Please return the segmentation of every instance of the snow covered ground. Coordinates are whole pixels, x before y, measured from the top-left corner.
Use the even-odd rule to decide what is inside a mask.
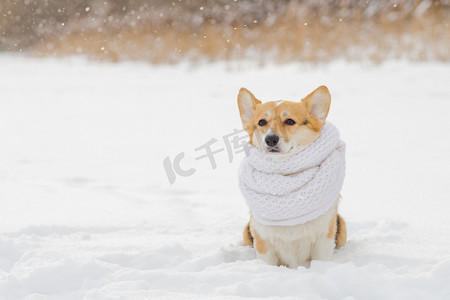
[[[262,67],[248,63],[153,66],[142,63],[99,64],[78,59],[34,59],[8,55],[0,55],[0,299],[175,299],[188,298],[211,299],[272,298],[295,299],[450,299],[450,123],[447,116],[450,106],[450,64],[389,62],[379,66],[363,66],[341,62],[318,66],[296,65],[269,65]],[[328,119],[338,127],[347,145],[347,173],[340,212],[348,222],[349,244],[335,253],[331,262],[314,261],[310,269],[292,269],[270,266],[256,259],[253,249],[241,246],[241,231],[248,218],[248,211],[237,185],[237,169],[243,153],[228,152],[224,138],[241,127],[235,98],[240,87],[246,87],[262,100],[299,99],[321,84],[327,85],[332,93],[332,106]],[[163,161],[173,162],[179,153],[186,154],[181,161],[182,169],[196,169],[190,177],[177,176],[170,186]],[[201,147],[211,141],[214,152],[217,166],[214,170],[208,158],[197,159],[206,153]]]

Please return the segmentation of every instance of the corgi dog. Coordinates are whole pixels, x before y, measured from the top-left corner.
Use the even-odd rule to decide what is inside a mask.
[[[320,86],[299,102],[285,101],[272,101],[263,103],[245,88],[241,88],[238,95],[238,105],[241,119],[244,129],[249,133],[249,144],[253,146],[266,157],[277,162],[281,162],[301,152],[321,136],[321,129],[325,125],[331,102],[331,96],[327,87]],[[282,265],[292,268],[300,266],[309,267],[311,260],[330,260],[334,250],[346,244],[347,239],[346,224],[343,218],[337,212],[340,195],[335,198],[335,203],[323,214],[316,218],[305,223],[288,226],[271,225],[263,224],[255,219],[254,215],[250,210],[250,220],[243,230],[243,245],[255,247],[257,257],[272,265]]]

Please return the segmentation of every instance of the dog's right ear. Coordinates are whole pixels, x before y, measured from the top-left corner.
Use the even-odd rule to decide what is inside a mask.
[[[241,120],[245,130],[247,130],[250,125],[250,121],[252,120],[254,113],[256,109],[256,105],[261,103],[251,92],[244,88],[241,88],[238,95],[238,105],[240,113]]]

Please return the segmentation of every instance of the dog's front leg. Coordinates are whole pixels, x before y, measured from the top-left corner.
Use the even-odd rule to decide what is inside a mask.
[[[312,248],[311,255],[311,259],[314,260],[330,260],[332,256],[335,246],[335,240],[336,239],[327,237],[327,235],[322,235],[317,238],[317,239],[313,247]]]
[[[262,260],[271,265],[278,266],[279,264],[279,260],[274,250],[274,248],[269,248],[265,253],[261,253],[257,250],[256,249],[257,258]]]
[[[279,265],[279,260],[278,256],[275,251],[274,247],[260,237],[260,236],[252,227],[251,229],[251,233],[253,238],[253,242],[256,252],[258,260],[259,259],[261,259],[271,265]]]

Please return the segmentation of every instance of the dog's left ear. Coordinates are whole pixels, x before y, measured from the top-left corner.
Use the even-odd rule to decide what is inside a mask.
[[[302,100],[305,104],[307,109],[312,116],[316,118],[323,123],[324,123],[329,111],[331,100],[331,96],[329,91],[326,86],[320,86]]]

